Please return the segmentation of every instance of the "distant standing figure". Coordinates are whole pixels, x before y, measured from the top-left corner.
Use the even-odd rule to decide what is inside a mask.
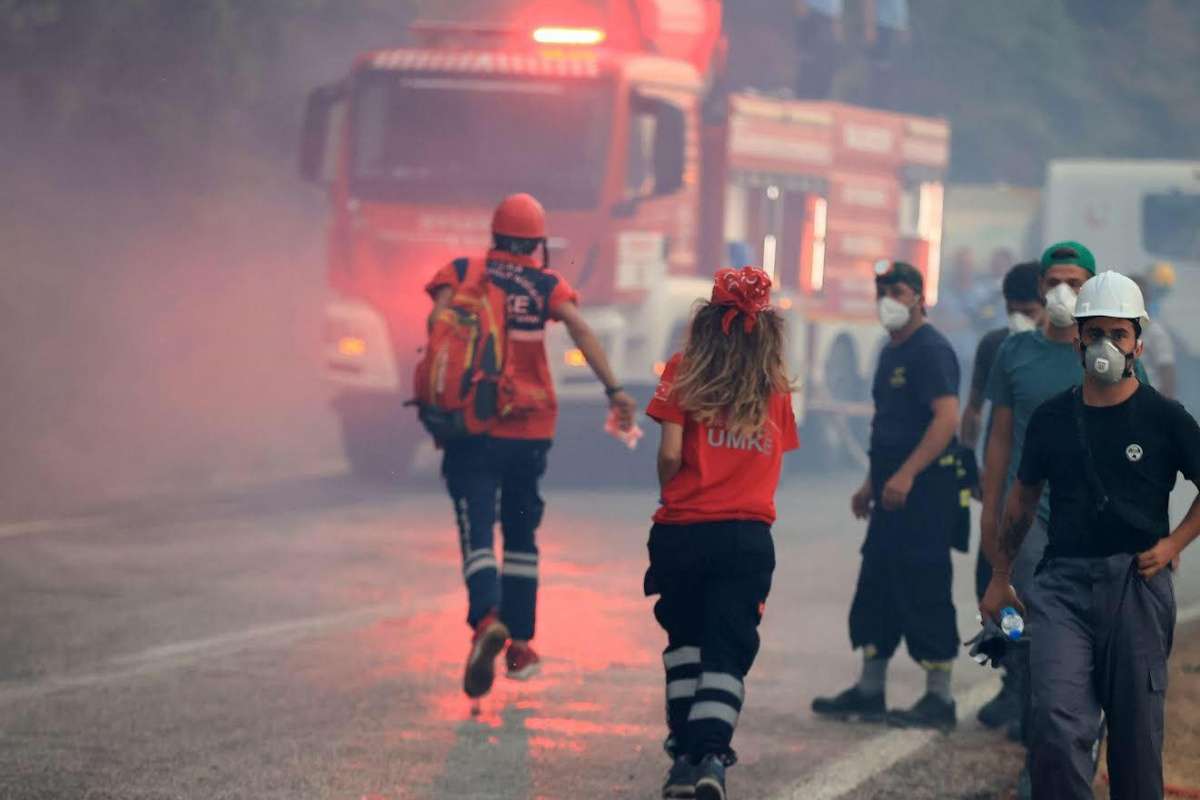
[[[839,49],[842,39],[843,0],[795,0],[796,26],[796,39],[798,62],[794,91],[797,97],[804,99],[824,100],[830,98],[833,81],[839,61]]]
[[[871,88],[872,104],[882,108],[893,107],[896,89],[895,68],[901,50],[910,40],[908,0],[866,0],[866,36],[869,46],[868,54],[871,66]]]
[[[1151,314],[1149,321],[1143,326],[1142,339],[1145,347],[1144,360],[1149,378],[1159,393],[1168,398],[1175,399],[1177,394],[1176,352],[1171,332],[1158,315],[1158,295],[1160,290],[1149,277],[1138,276],[1133,279],[1142,291]]]
[[[943,273],[946,279],[941,285],[939,303],[930,313],[931,319],[938,329],[950,342],[960,363],[967,363],[975,351],[977,340],[975,321],[976,310],[975,273],[973,257],[968,248],[961,248],[955,252],[948,269]]]

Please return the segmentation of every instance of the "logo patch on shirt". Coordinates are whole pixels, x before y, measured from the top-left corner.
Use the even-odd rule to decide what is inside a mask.
[[[1128,446],[1125,451],[1126,456],[1129,461],[1135,463],[1141,460],[1144,454],[1142,446],[1138,444],[1134,443]]]
[[[902,366],[899,366],[894,368],[893,372],[889,380],[890,384],[893,388],[900,388],[906,385],[907,380],[906,375],[906,367]]]
[[[773,441],[771,436],[765,432],[751,435],[744,435],[736,434],[721,428],[708,428],[706,437],[708,445],[715,448],[722,448],[746,451],[752,450],[762,454],[770,454],[773,447]]]

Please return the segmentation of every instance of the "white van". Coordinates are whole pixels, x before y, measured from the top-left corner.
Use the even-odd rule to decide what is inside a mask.
[[[1078,240],[1090,248],[1096,257],[1098,269],[1115,269],[1129,275],[1143,274],[1153,262],[1169,261],[1176,270],[1176,285],[1163,304],[1162,317],[1191,355],[1200,355],[1200,220],[1200,161],[1074,159],[1049,161],[1043,199],[1042,246],[1061,240]]]

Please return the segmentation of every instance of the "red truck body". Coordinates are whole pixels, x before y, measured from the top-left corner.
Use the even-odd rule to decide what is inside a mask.
[[[455,257],[480,253],[488,246],[491,209],[508,192],[528,191],[541,199],[549,213],[551,265],[580,290],[589,320],[604,340],[623,383],[636,388],[650,387],[661,364],[678,345],[693,302],[706,291],[714,269],[736,262],[761,264],[775,275],[780,306],[792,313],[792,367],[804,381],[796,410],[860,414],[865,374],[877,347],[872,270],[877,259],[902,258],[926,270],[931,301],[936,301],[941,226],[941,178],[948,161],[949,132],[945,122],[829,102],[799,101],[724,90],[720,3],[715,0],[528,1],[485,4],[489,17],[418,23],[407,47],[362,54],[346,79],[313,92],[306,121],[301,170],[311,178],[327,175],[331,203],[327,359],[351,463],[365,471],[393,470],[418,438],[401,404],[429,305],[421,287],[435,269]],[[551,343],[560,400],[594,405],[603,400],[579,358],[560,337]]]

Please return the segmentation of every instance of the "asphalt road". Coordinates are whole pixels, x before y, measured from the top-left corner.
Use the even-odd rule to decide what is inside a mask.
[[[543,676],[523,685],[501,679],[476,716],[459,688],[468,632],[449,502],[434,486],[390,491],[332,477],[300,480],[223,495],[132,503],[66,519],[0,525],[0,798],[280,798],[656,798],[664,769],[660,654],[664,640],[640,591],[653,491],[547,490],[548,511],[541,534],[543,575],[537,644],[545,659]],[[789,476],[779,493],[778,568],[736,745],[743,762],[730,773],[731,796],[749,798],[848,796],[885,760],[902,759],[929,740],[898,737],[879,726],[845,725],[814,719],[807,707],[813,695],[841,689],[857,676],[858,655],[849,650],[845,624],[863,528],[849,517],[848,498],[858,476]],[[893,662],[889,700],[894,706],[914,701],[923,685],[920,670],[902,655]],[[955,556],[960,632],[974,627],[970,557]],[[963,659],[955,670],[955,690],[962,697],[985,697],[992,674]],[[1200,601],[1200,568],[1187,562],[1178,584],[1181,608]]]

